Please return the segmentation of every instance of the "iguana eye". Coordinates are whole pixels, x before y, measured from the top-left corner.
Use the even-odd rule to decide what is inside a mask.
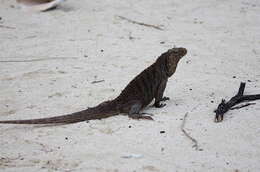
[[[178,54],[178,52],[179,52],[177,48],[173,48],[167,51],[171,54]]]

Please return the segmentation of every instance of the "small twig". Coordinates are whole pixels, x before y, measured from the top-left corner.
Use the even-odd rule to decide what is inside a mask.
[[[98,83],[106,81],[104,80],[98,80],[96,81],[92,81],[91,84],[95,84]]]
[[[223,121],[224,113],[225,113],[229,110],[235,105],[245,101],[251,101],[255,100],[260,99],[260,94],[250,95],[243,95],[246,83],[242,82],[241,81],[239,89],[237,94],[230,99],[227,103],[225,99],[222,99],[221,103],[219,104],[217,108],[214,112],[216,113],[215,118],[215,122],[219,122]],[[237,107],[239,108],[234,108],[233,109],[236,109],[244,107],[245,107],[253,104],[251,103],[250,105],[250,103],[245,106]]]
[[[197,150],[201,151],[204,149],[199,149],[198,142],[197,140],[188,134],[184,128],[185,126],[186,120],[188,116],[189,112],[186,112],[185,116],[184,114],[183,120],[181,126],[181,130],[187,138],[188,138],[194,143],[192,147],[196,148],[194,149]],[[199,105],[199,104],[193,108],[190,112],[193,112]]]
[[[9,161],[13,161],[17,160],[21,158],[21,155],[19,153],[18,156],[14,158],[4,157],[0,157],[0,162],[1,160],[5,161],[5,160]]]
[[[160,27],[155,25],[148,24],[141,22],[135,21],[128,18],[122,16],[118,16],[120,19],[125,20],[131,23],[140,25],[153,28],[159,30],[164,30]]]
[[[48,58],[41,58],[35,59],[21,60],[0,60],[0,63],[5,63],[20,62],[35,62],[40,61],[55,60],[62,60],[73,59],[77,59],[77,57],[50,57]]]
[[[240,85],[237,95],[238,96],[242,96],[244,94],[245,84],[247,83],[241,82]]]
[[[194,149],[197,150],[198,150],[198,144],[197,140],[193,138],[193,137],[188,134],[184,128],[186,121],[187,116],[188,118],[188,112],[184,115],[183,120],[181,125],[181,129],[182,131],[185,135],[187,137],[194,143],[192,147],[196,148]]]
[[[17,29],[14,27],[6,26],[4,25],[0,25],[0,28],[13,29]]]
[[[237,106],[229,109],[232,110],[238,109],[251,105],[255,105],[257,103],[246,103],[246,104],[239,106]]]

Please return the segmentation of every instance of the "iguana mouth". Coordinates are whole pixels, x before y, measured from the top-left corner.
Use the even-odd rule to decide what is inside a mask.
[[[180,57],[178,58],[180,58],[186,55],[187,53],[187,49],[182,47],[177,48],[176,46],[175,48],[169,49],[168,52],[171,53],[172,53],[176,55]]]
[[[187,53],[187,49],[185,48],[181,48],[183,47],[179,48],[179,51],[182,56],[185,56]]]

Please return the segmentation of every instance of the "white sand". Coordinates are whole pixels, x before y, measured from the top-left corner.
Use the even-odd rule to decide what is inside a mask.
[[[148,171],[152,172],[175,171],[196,171],[259,172],[260,168],[260,101],[256,101],[256,105],[228,112],[223,122],[218,124],[213,122],[214,110],[222,98],[228,99],[237,92],[240,81],[252,80],[246,84],[245,94],[253,94],[260,93],[260,0],[211,1],[205,0],[196,1],[188,0],[180,1],[163,0],[159,1],[137,0],[106,1],[102,0],[88,1],[84,0],[66,1],[58,9],[44,13],[31,13],[20,10],[14,0],[0,0],[0,61],[41,60],[30,62],[0,62],[0,120],[48,117],[78,111],[90,106],[94,106],[102,101],[116,97],[128,82],[141,71],[152,63],[161,53],[174,46],[182,46],[188,48],[188,54],[179,64],[176,74],[169,80],[165,95],[172,98],[163,109],[148,108],[145,112],[153,113],[155,121],[136,121],[124,116],[111,117],[107,119],[53,127],[47,127],[7,125],[0,125],[0,171],[65,171],[132,172]],[[197,151],[192,147],[193,143],[182,133],[180,128],[185,112],[190,112],[184,129],[197,140],[201,151]],[[130,23],[117,17],[119,15],[138,21],[161,26],[163,31]],[[96,80],[106,80],[96,84],[90,84]]]

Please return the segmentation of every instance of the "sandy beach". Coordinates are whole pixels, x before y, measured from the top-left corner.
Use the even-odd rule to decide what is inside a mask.
[[[149,106],[143,112],[154,114],[154,121],[134,120],[122,115],[100,120],[95,120],[68,125],[50,126],[24,125],[0,125],[0,171],[9,172],[59,171],[66,172],[80,171],[89,172],[218,172],[260,172],[260,99],[253,105],[225,113],[223,123],[214,123],[214,111],[223,98],[228,99],[235,95],[241,82],[246,82],[245,94],[260,94],[260,0],[230,0],[226,1],[216,0],[187,0],[179,1],[163,0],[159,1],[143,0],[109,0],[88,1],[84,0],[68,0],[60,4],[56,9],[45,12],[29,12],[21,9],[15,0],[0,0],[0,120],[15,119],[26,119],[56,116],[79,111],[97,105],[103,101],[115,98],[128,83],[132,79],[144,69],[153,63],[162,53],[175,46],[187,48],[188,53],[179,63],[176,73],[169,80],[165,93],[170,99],[165,107],[160,109]],[[193,142],[180,130],[186,113],[184,130],[198,142],[197,150]]]

